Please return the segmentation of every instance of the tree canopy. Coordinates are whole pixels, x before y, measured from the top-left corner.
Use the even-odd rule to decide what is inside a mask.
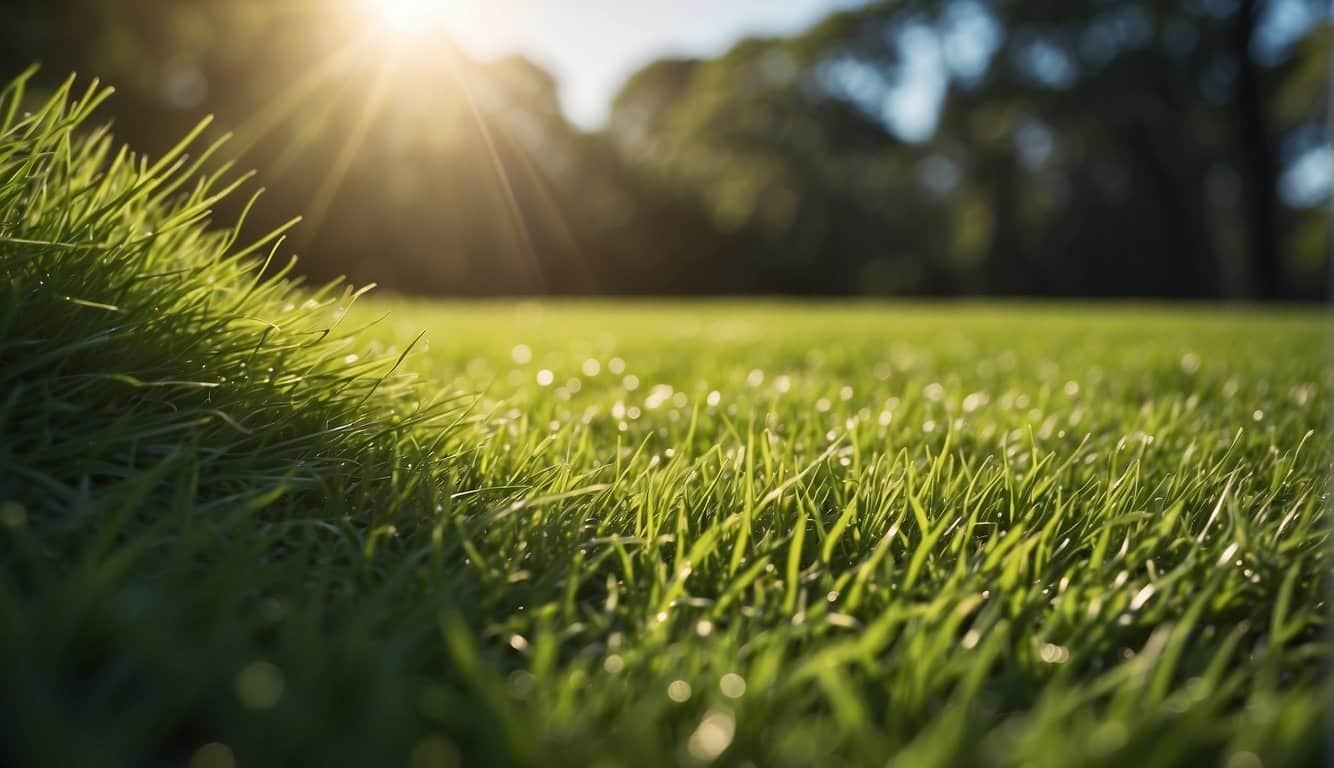
[[[118,88],[116,132],[136,146],[155,151],[207,112],[218,130],[236,131],[229,152],[245,167],[258,167],[270,192],[250,213],[258,229],[297,212],[307,217],[295,234],[306,272],[317,279],[343,274],[405,292],[462,295],[573,293],[728,293],[1322,298],[1327,281],[1328,242],[1320,196],[1282,195],[1294,170],[1325,152],[1331,15],[1319,0],[899,0],[839,12],[793,37],[743,40],[719,58],[657,60],[628,77],[601,132],[580,131],[561,112],[559,83],[538,65],[519,56],[478,62],[444,38],[389,55],[349,18],[314,0],[0,0],[0,63],[15,72],[40,59],[49,83],[73,70],[102,76]]]

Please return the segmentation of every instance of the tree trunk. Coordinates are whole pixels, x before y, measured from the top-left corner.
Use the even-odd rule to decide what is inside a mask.
[[[1238,141],[1238,164],[1244,185],[1243,202],[1246,209],[1248,248],[1252,267],[1253,295],[1260,300],[1274,300],[1282,297],[1281,251],[1277,186],[1278,170],[1261,83],[1262,73],[1250,50],[1259,20],[1260,0],[1241,0],[1234,30],[1234,43],[1238,66],[1234,107],[1237,113]]]
[[[986,166],[991,181],[990,188],[993,217],[993,232],[987,259],[987,293],[994,296],[1013,297],[1032,291],[1032,282],[1029,278],[1023,247],[1017,189],[1019,180],[1017,162],[1011,150],[992,151]]]

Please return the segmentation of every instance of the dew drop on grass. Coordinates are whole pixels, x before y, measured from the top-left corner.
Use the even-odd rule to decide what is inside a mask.
[[[667,385],[655,385],[646,399],[643,407],[648,410],[655,410],[660,407],[671,398],[674,393],[673,388]]]
[[[689,700],[692,694],[692,689],[689,683],[684,680],[679,679],[670,683],[667,688],[667,694],[670,699],[677,703],[683,703]]]
[[[746,688],[746,683],[743,677],[736,673],[726,673],[720,680],[719,686],[721,691],[726,697],[734,699],[740,698],[745,694]]]
[[[619,674],[624,668],[624,661],[621,656],[614,654],[606,658],[603,665],[605,671],[611,674]]]
[[[511,351],[511,358],[514,363],[521,365],[527,364],[531,362],[533,355],[532,350],[527,344],[518,344]]]
[[[714,709],[707,714],[689,738],[687,746],[691,756],[700,761],[711,762],[721,755],[730,746],[735,734],[735,717],[730,711]]]
[[[1069,660],[1069,650],[1062,646],[1050,643],[1045,643],[1039,651],[1040,658],[1046,663],[1051,664],[1062,664]]]

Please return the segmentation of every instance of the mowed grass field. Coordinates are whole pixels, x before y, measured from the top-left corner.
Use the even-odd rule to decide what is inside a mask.
[[[1329,331],[1321,312],[1085,305],[714,302],[434,303],[361,298],[341,288],[294,287],[276,266],[257,272],[273,241],[251,244],[208,218],[220,180],[200,184],[184,152],[147,162],[121,154],[105,133],[76,131],[99,96],[64,93],[26,116],[13,89],[0,102],[0,644],[0,764],[101,766],[454,765],[1226,765],[1234,768],[1322,764],[1332,687],[1329,678]]]
[[[511,645],[510,695],[536,707],[540,731],[583,760],[607,754],[669,764],[713,757],[716,742],[730,764],[984,764],[1169,764],[1290,765],[1316,760],[1329,700],[1322,569],[1327,572],[1326,320],[1316,313],[1065,306],[718,303],[373,304],[364,316],[387,316],[367,339],[392,354],[424,327],[430,345],[408,365],[474,404],[460,463],[484,490],[469,505],[497,518],[475,563],[495,602],[485,601],[495,643]],[[546,633],[550,649],[535,656],[533,639]]]

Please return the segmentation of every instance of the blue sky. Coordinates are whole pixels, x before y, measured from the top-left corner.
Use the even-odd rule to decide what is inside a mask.
[[[446,0],[446,22],[455,37],[473,54],[486,57],[519,51],[555,73],[562,86],[563,105],[571,118],[584,127],[597,127],[605,117],[611,98],[625,78],[639,66],[664,55],[710,55],[720,53],[748,35],[791,33],[810,25],[832,11],[860,4],[862,0]]]
[[[863,4],[867,0],[408,0],[431,5],[452,36],[475,56],[486,58],[518,52],[524,54],[550,71],[561,84],[563,108],[574,122],[590,130],[602,126],[614,94],[629,74],[652,60],[669,55],[711,56],[721,53],[746,36],[792,34],[834,11]],[[959,39],[940,46],[922,30],[909,30],[901,42],[906,59],[905,77],[891,92],[884,94],[886,119],[902,139],[923,140],[933,132],[948,70],[957,72],[984,67],[995,42],[985,25],[965,14],[960,17]],[[1283,197],[1296,205],[1313,205],[1328,197],[1334,174],[1334,151],[1324,144],[1291,159],[1282,183]],[[1279,0],[1271,5],[1260,31],[1261,58],[1290,44],[1316,20],[1309,5],[1298,0]],[[969,53],[959,62],[950,53]]]

